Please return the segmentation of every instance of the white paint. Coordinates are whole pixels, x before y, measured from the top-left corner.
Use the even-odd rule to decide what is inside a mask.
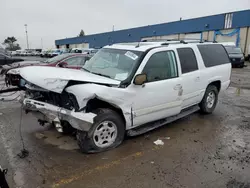
[[[158,145],[164,145],[164,142],[161,140],[159,139],[153,142],[155,143],[153,144]]]

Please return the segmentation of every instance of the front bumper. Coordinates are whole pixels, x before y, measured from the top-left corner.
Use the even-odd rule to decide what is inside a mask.
[[[238,58],[230,58],[231,63],[234,65],[239,65],[244,64],[244,59]]]
[[[64,108],[58,107],[57,106],[42,102],[31,99],[25,98],[23,101],[23,108],[28,112],[30,112],[40,120],[42,120],[50,123],[55,122],[62,121],[67,121],[73,127],[78,130],[87,131],[89,131],[94,121],[94,117],[97,115],[93,113],[76,112],[68,110]]]

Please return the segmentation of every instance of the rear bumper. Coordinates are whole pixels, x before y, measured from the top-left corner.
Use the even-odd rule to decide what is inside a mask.
[[[76,112],[65,109],[57,106],[42,102],[31,99],[24,99],[23,102],[23,107],[26,111],[31,113],[39,119],[50,123],[55,122],[61,121],[63,120],[69,122],[71,126],[75,128],[76,129],[84,131],[89,131],[94,121],[94,117],[97,115],[93,113]]]

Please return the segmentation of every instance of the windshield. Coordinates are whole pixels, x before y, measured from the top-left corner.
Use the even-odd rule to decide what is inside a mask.
[[[63,59],[69,56],[68,54],[61,54],[63,55],[59,55],[55,57],[49,59],[44,62],[45,63],[52,64],[50,63],[55,63],[62,60]]]
[[[83,67],[83,69],[94,74],[96,74],[107,77],[117,80],[121,81],[124,80],[130,75],[133,68],[137,62],[142,53],[143,52],[136,51],[132,51],[116,49],[101,49],[88,61],[87,61]]]
[[[234,47],[230,46],[227,46],[225,47],[229,55],[230,54],[242,54],[241,48]]]

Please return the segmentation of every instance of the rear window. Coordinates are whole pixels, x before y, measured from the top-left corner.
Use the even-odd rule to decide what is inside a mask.
[[[182,73],[183,74],[191,72],[198,70],[198,66],[196,58],[194,53],[192,49],[190,48],[178,48],[177,50],[179,57],[181,65]]]
[[[207,45],[197,45],[203,59],[204,63],[206,67],[210,67],[219,65],[224,64],[230,63],[230,61],[227,53],[225,49],[222,45],[218,44],[211,44]]]

